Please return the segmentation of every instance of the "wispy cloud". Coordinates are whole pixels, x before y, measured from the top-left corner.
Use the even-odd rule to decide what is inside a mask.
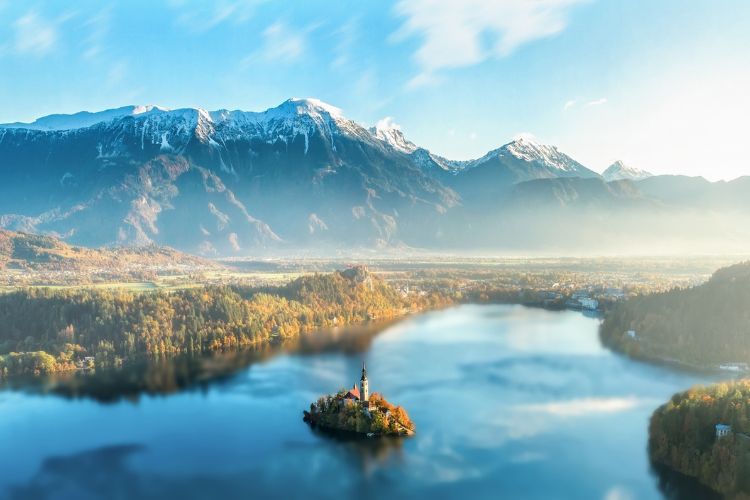
[[[331,64],[332,68],[340,68],[347,65],[351,60],[351,51],[359,35],[359,19],[355,17],[350,19],[333,32],[333,35],[338,38],[338,43],[334,49],[335,56]]]
[[[608,102],[608,98],[598,98],[600,99],[591,100],[587,102],[586,101],[585,107],[599,106],[604,104]]]
[[[91,16],[83,22],[83,27],[90,32],[87,37],[83,40],[83,52],[82,54],[85,59],[94,59],[101,55],[105,50],[105,39],[110,30],[111,16],[111,7],[108,7]]]
[[[208,31],[224,23],[242,24],[251,18],[259,4],[266,0],[237,0],[231,1],[223,0],[215,2],[191,2],[187,0],[169,0],[168,5],[174,10],[178,12],[177,23],[196,33]]]
[[[107,72],[107,84],[111,86],[115,86],[123,82],[127,75],[129,66],[128,62],[124,60],[119,60],[112,64]]]
[[[27,54],[39,56],[44,55],[53,50],[59,38],[57,22],[45,19],[34,11],[30,11],[19,18],[13,23],[14,35],[14,42],[13,47],[16,52],[22,54]]]
[[[399,0],[395,8],[397,14],[405,19],[401,27],[392,36],[392,40],[401,41],[413,37],[421,38],[421,44],[413,56],[421,71],[407,83],[409,87],[413,88],[436,82],[435,73],[445,69],[470,66],[480,63],[490,58],[497,58],[506,56],[525,43],[558,33],[566,27],[568,10],[574,5],[586,0],[422,0]]]
[[[572,99],[574,100],[569,100],[564,103],[563,107],[563,111],[567,111],[576,105],[577,101],[578,100]]]
[[[255,61],[271,62],[278,63],[288,63],[297,60],[305,53],[307,46],[306,36],[311,31],[315,29],[318,25],[312,25],[304,29],[293,29],[289,27],[283,22],[277,21],[266,28],[262,33],[263,43],[259,50],[255,51],[242,61],[244,66]]]

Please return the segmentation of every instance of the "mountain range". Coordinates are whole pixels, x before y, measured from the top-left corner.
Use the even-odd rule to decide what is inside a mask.
[[[653,175],[617,162],[600,175],[554,147],[521,137],[470,161],[446,159],[409,141],[398,127],[387,121],[368,128],[346,118],[338,108],[314,99],[291,99],[263,112],[129,106],[100,112],[48,116],[31,123],[0,124],[0,228],[55,235],[73,244],[90,246],[160,244],[207,256],[259,254],[284,250],[326,252],[354,249],[396,250],[410,248],[443,251],[623,252],[633,250],[651,253],[689,245],[691,251],[742,250],[750,240],[746,217],[750,203],[750,177],[714,184],[702,178]]]

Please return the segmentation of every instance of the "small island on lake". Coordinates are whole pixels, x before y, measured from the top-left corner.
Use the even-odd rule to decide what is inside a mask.
[[[311,404],[309,411],[304,411],[304,421],[316,427],[327,430],[357,434],[369,437],[382,436],[409,436],[414,434],[415,426],[404,409],[399,406],[395,406],[390,403],[378,393],[369,394],[369,383],[365,366],[363,363],[359,389],[356,383],[349,389],[342,389],[338,393],[321,397],[316,402]]]

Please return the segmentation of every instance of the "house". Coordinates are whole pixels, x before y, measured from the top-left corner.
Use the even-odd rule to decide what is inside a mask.
[[[715,425],[716,437],[718,439],[728,436],[732,434],[732,427],[729,425],[720,423]]]

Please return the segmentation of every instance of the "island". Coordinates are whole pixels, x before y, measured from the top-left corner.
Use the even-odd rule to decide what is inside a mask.
[[[314,427],[318,427],[325,430],[370,437],[391,436],[410,436],[414,434],[416,428],[403,407],[391,405],[380,393],[369,393],[369,382],[367,376],[366,367],[363,362],[359,389],[356,383],[349,389],[342,389],[337,394],[324,396],[310,405],[310,410],[303,412],[305,421]]]
[[[750,498],[750,401],[750,380],[729,381],[706,387],[695,387],[687,391],[676,394],[665,404],[658,408],[651,417],[649,432],[649,454],[652,462],[658,466],[665,466],[680,473],[694,478],[727,498]]]

